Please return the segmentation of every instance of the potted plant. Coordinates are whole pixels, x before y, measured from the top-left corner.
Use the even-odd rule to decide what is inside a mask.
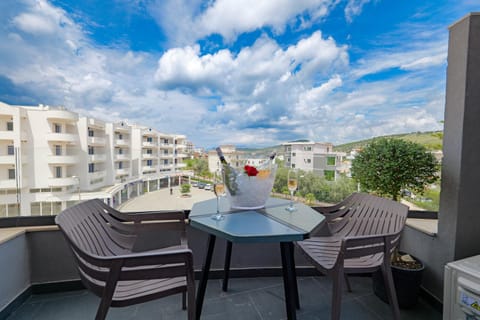
[[[392,255],[391,266],[393,278],[399,306],[402,308],[410,308],[415,306],[417,302],[421,284],[424,267],[423,263],[417,258],[403,252],[395,250],[395,251]],[[372,276],[374,293],[385,302],[388,303],[388,299],[386,294],[385,287],[381,270],[377,270]]]

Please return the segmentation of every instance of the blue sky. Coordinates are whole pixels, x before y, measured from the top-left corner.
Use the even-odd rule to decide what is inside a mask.
[[[388,134],[441,129],[444,111],[448,26],[472,11],[480,11],[479,0],[241,0],[114,0],[110,1],[76,0],[1,0],[0,9],[0,101],[21,105],[61,105],[79,113],[111,121],[124,120],[153,127],[162,132],[184,134],[197,146],[207,148],[226,143],[255,147],[268,146],[296,139],[308,139],[338,144]]]

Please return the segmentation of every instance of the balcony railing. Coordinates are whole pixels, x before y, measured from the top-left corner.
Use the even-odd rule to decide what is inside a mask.
[[[18,132],[12,131],[0,131],[0,140],[13,140],[18,136]]]
[[[115,160],[130,160],[130,154],[115,154],[114,157]]]
[[[49,178],[48,181],[48,185],[51,187],[62,187],[76,185],[78,184],[78,180],[72,177],[66,177],[62,178]]]
[[[93,154],[88,156],[88,161],[91,162],[104,162],[106,159],[106,155],[104,154]]]
[[[63,122],[76,122],[78,119],[78,114],[71,112],[67,110],[49,110],[47,111],[46,112],[46,118],[50,120],[53,120]]]
[[[15,164],[15,156],[13,155],[4,155],[0,156],[0,164]]]
[[[103,137],[88,137],[87,140],[87,144],[94,146],[96,145],[100,146],[104,146],[106,142],[106,139]]]
[[[78,141],[78,137],[76,134],[66,133],[49,133],[46,135],[46,139],[49,141],[55,141],[62,142],[75,143]]]
[[[78,161],[79,161],[77,156],[69,155],[58,155],[60,156],[54,155],[52,155],[48,157],[48,160],[47,160],[49,164],[65,164],[69,165],[78,163]]]
[[[106,171],[102,170],[100,170],[93,172],[89,172],[88,175],[91,181],[92,180],[101,178],[105,178],[106,176]]]

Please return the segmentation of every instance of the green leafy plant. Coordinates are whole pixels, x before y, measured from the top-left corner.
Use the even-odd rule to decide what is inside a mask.
[[[381,138],[373,141],[360,151],[352,162],[352,177],[360,183],[362,189],[382,195],[390,196],[394,200],[398,200],[402,189],[409,189],[415,192],[422,194],[428,184],[434,183],[438,179],[437,172],[438,163],[433,155],[427,151],[425,147],[419,144],[402,140]]]
[[[181,192],[182,194],[186,194],[190,193],[190,191],[191,185],[189,184],[182,184],[181,187]]]

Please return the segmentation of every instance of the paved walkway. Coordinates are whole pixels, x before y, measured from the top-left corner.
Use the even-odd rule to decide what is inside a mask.
[[[138,197],[134,198],[123,204],[119,208],[120,211],[129,212],[155,210],[190,210],[195,202],[215,198],[214,192],[193,187],[191,188],[190,197],[182,197],[180,191],[180,187],[174,187],[172,196],[170,194],[170,190],[166,188],[148,193]]]

